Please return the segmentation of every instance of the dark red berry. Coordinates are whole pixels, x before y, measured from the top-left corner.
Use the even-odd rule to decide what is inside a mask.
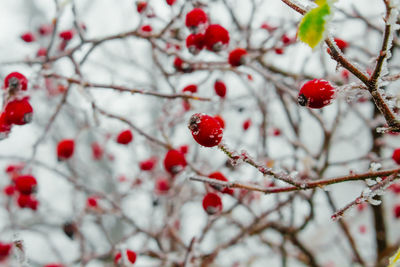
[[[74,152],[75,143],[73,139],[64,139],[59,142],[57,146],[57,154],[58,160],[66,160],[72,157],[72,156]]]
[[[186,92],[195,93],[197,92],[197,85],[193,84],[191,84],[187,86],[182,89],[182,92]]]
[[[191,30],[196,30],[200,25],[205,24],[208,22],[207,14],[201,9],[199,8],[195,8],[186,14],[185,25]]]
[[[192,67],[186,62],[181,59],[182,58],[176,57],[173,64],[176,70],[179,71],[186,73],[193,71]]]
[[[229,64],[234,67],[237,67],[246,63],[246,59],[247,51],[244,49],[240,48],[236,48],[229,53],[228,60]]]
[[[187,164],[186,160],[184,156],[180,151],[176,150],[169,150],[166,154],[164,160],[164,166],[166,171],[174,175],[182,171]]]
[[[224,82],[220,80],[216,80],[214,84],[215,93],[222,98],[224,98],[226,95],[227,90],[226,86]]]
[[[222,201],[219,195],[218,195],[214,193],[209,193],[204,196],[202,204],[203,205],[203,209],[210,215],[218,213],[222,211]]]
[[[12,101],[7,104],[4,110],[5,115],[5,119],[8,124],[24,125],[32,121],[33,113],[33,109],[29,102],[29,99],[30,98],[26,97],[20,100],[17,99]]]
[[[8,196],[10,196],[14,195],[15,191],[15,186],[11,185],[6,186],[3,190],[4,194]]]
[[[149,159],[142,161],[139,163],[139,166],[142,171],[151,171],[155,166],[156,162],[156,158],[149,158]]]
[[[214,52],[220,51],[223,47],[228,45],[230,39],[229,34],[229,33],[225,28],[218,24],[212,24],[207,27],[204,37],[204,43],[206,48],[211,51],[216,51]]]
[[[219,122],[214,118],[208,115],[200,113],[196,113],[191,116],[188,127],[191,130],[193,138],[201,145],[207,147],[212,147],[217,145],[221,142],[223,134],[223,130]]]
[[[298,97],[298,103],[302,106],[306,106],[312,108],[318,109],[330,104],[335,95],[335,90],[331,84],[327,81],[320,79],[315,79],[305,83],[301,88]]]
[[[33,210],[37,210],[37,209],[39,202],[31,195],[20,194],[17,199],[17,203],[20,208],[29,208]]]
[[[212,184],[211,186],[215,189],[223,193],[233,195],[234,190],[230,188]],[[212,178],[220,181],[227,182],[228,182],[228,179],[220,172],[213,172],[207,177]]]
[[[98,206],[97,197],[93,196],[91,196],[87,198],[87,206],[91,208],[96,208]]]
[[[141,27],[141,31],[145,33],[148,33],[152,32],[153,29],[152,29],[151,25],[144,25]]]
[[[23,90],[23,91],[27,90],[28,81],[26,77],[22,74],[18,72],[13,72],[9,74],[8,74],[5,79],[4,82],[4,89],[8,89],[13,91],[18,90]]]
[[[9,124],[6,118],[6,113],[4,112],[3,111],[0,115],[0,140],[6,138],[11,130],[11,124]]]
[[[129,130],[127,130],[120,132],[116,139],[117,143],[125,145],[129,144],[133,139],[133,135],[131,131],[131,130],[127,129]]]

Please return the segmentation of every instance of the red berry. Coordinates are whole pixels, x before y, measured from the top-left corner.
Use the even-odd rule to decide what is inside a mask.
[[[196,34],[190,34],[186,39],[186,47],[188,48],[189,52],[195,55],[199,53],[204,47],[204,34],[200,33]]]
[[[218,121],[222,129],[225,129],[225,122],[223,118],[219,115],[215,115],[214,118],[214,119]]]
[[[94,160],[99,160],[103,157],[104,151],[103,147],[99,144],[99,143],[95,142],[91,144],[92,151],[92,155]]]
[[[187,86],[182,89],[182,92],[186,92],[195,93],[197,92],[197,85],[193,84],[191,84]]]
[[[141,27],[141,31],[145,33],[153,32],[151,31],[153,30],[151,26],[151,25],[144,25]]]
[[[0,242],[0,262],[5,260],[10,254],[12,247],[12,243],[6,243]]]
[[[136,4],[138,13],[142,13],[147,7],[147,2],[143,1],[138,1]]]
[[[37,207],[39,203],[32,195],[28,195],[20,194],[17,199],[17,203],[20,208],[29,208],[33,210],[37,210]]]
[[[212,147],[218,145],[221,141],[223,134],[223,130],[220,124],[217,120],[210,116],[205,114],[200,113],[196,113],[191,116],[188,127],[191,130],[193,138],[201,145],[207,147]]]
[[[133,136],[131,130],[127,129],[129,130],[127,130],[120,132],[116,139],[117,143],[125,145],[129,144],[133,139]]]
[[[224,82],[220,80],[216,80],[214,84],[215,93],[222,98],[224,98],[226,96],[226,92],[227,90],[226,86]]]
[[[36,191],[37,183],[37,181],[35,177],[31,175],[23,175],[16,177],[14,181],[16,190],[22,194],[27,195],[28,195]]]
[[[9,74],[8,74],[5,79],[4,82],[4,89],[15,90],[27,90],[28,81],[26,77],[22,74],[18,72],[13,72]]]
[[[202,204],[203,205],[203,209],[209,214],[211,215],[219,212],[222,211],[222,201],[219,195],[218,195],[214,193],[209,193],[204,196]]]
[[[234,190],[230,188],[217,185],[211,185],[213,188],[223,193],[233,195]],[[207,177],[222,181],[227,182],[228,182],[228,179],[220,172],[216,172],[212,173]]]
[[[74,36],[74,31],[72,30],[67,30],[63,31],[59,33],[59,37],[65,41],[67,41],[71,40]]]
[[[394,206],[393,211],[394,215],[398,220],[400,217],[400,204],[398,204]]]
[[[175,0],[166,0],[166,3],[171,6],[177,1]]]
[[[135,252],[131,250],[127,249],[126,252],[126,256],[128,260],[131,264],[134,264],[136,261],[137,256]],[[121,252],[119,252],[115,255],[114,262],[115,264],[119,264],[121,260],[122,257]]]
[[[291,38],[290,38],[285,34],[283,34],[281,38],[281,41],[284,42],[282,43],[286,45],[290,43],[291,42]]]
[[[45,57],[47,54],[47,49],[45,48],[40,48],[37,52],[36,56],[39,57]]]
[[[8,196],[10,196],[14,195],[15,191],[15,187],[13,185],[10,185],[6,186],[3,190],[4,194]]]
[[[273,131],[273,136],[280,136],[281,134],[281,130],[278,128],[274,128]]]
[[[394,150],[392,155],[392,159],[398,164],[400,164],[400,148],[398,148]]]
[[[97,197],[93,196],[89,197],[87,199],[87,206],[92,208],[96,208],[98,206]]]
[[[281,55],[285,52],[284,51],[283,48],[275,48],[275,50],[274,50],[276,54]]]
[[[182,104],[184,111],[189,111],[191,107],[190,103],[187,99],[183,99],[182,102]]]
[[[139,165],[140,169],[143,171],[151,171],[155,166],[156,162],[156,158],[151,158],[140,162]]]
[[[229,64],[234,67],[237,67],[246,63],[246,59],[247,51],[244,49],[240,48],[236,48],[229,53],[228,60]]]
[[[24,125],[32,121],[33,113],[33,109],[29,102],[29,99],[30,98],[26,97],[20,100],[14,100],[8,103],[6,106],[4,111],[5,115],[5,119],[8,124]]]
[[[207,49],[211,51],[216,51],[214,52],[220,51],[223,47],[228,45],[230,39],[229,37],[229,33],[225,28],[218,24],[212,24],[207,27],[204,38],[204,43]]]
[[[19,173],[24,167],[24,165],[25,164],[21,163],[17,165],[11,164],[6,167],[5,172],[9,174],[12,173],[10,174],[15,173]]]
[[[6,118],[6,113],[4,112],[0,114],[0,140],[6,138],[11,130],[11,126],[8,122]]]
[[[26,32],[28,33],[25,33],[21,35],[21,39],[27,43],[30,43],[35,41],[35,36],[30,32]]]
[[[252,123],[251,119],[246,119],[248,120],[245,120],[242,126],[242,127],[244,131],[248,130]]]
[[[180,151],[176,150],[169,150],[166,154],[164,160],[164,166],[166,171],[174,175],[182,171],[187,164],[186,160],[184,156]]]
[[[389,188],[392,192],[396,194],[400,194],[400,183],[395,183],[391,185],[390,184]]]
[[[74,148],[75,144],[73,139],[64,139],[60,141],[57,146],[57,156],[59,161],[68,159],[72,156],[74,152]]]
[[[194,9],[187,13],[185,21],[185,25],[191,30],[195,31],[199,25],[200,26],[202,24],[206,24],[208,21],[207,15],[202,9],[198,8],[194,8]]]
[[[349,46],[347,42],[339,38],[334,38],[334,40],[339,49],[343,52],[345,52],[346,48]],[[331,51],[330,48],[327,48],[327,51],[330,55]]]
[[[181,58],[177,57],[176,57],[173,64],[175,68],[177,71],[181,71],[187,73],[192,71],[193,70],[190,65],[186,62],[184,62]]]
[[[331,84],[327,81],[320,79],[315,79],[305,83],[301,88],[298,97],[298,103],[302,106],[306,106],[312,108],[318,109],[330,104],[332,99],[333,99],[335,94],[335,90]]]
[[[48,25],[44,24],[45,25],[41,25],[38,30],[39,34],[43,36],[50,35],[48,34],[52,33],[53,29],[52,25]]]
[[[168,192],[170,188],[170,184],[168,179],[164,178],[158,178],[155,183],[155,190],[160,194],[166,193]]]
[[[187,154],[189,149],[189,146],[187,145],[183,145],[179,147],[179,151],[183,154]]]

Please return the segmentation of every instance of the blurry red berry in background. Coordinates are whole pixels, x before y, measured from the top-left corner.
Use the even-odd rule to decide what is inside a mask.
[[[74,31],[72,30],[67,30],[63,31],[59,33],[59,37],[65,41],[67,41],[71,40],[74,36]]]
[[[216,94],[222,98],[224,98],[226,95],[227,89],[225,83],[221,80],[219,80],[217,79],[214,84],[214,89]]]
[[[58,160],[66,160],[73,156],[74,151],[75,143],[73,139],[64,139],[60,141],[57,146],[57,154]]]
[[[129,144],[133,139],[133,136],[131,130],[127,129],[129,130],[127,130],[120,132],[116,139],[117,143],[125,145]]]
[[[34,33],[28,32],[27,32],[23,34],[22,33],[21,38],[24,42],[29,43],[34,42],[36,39],[34,35],[32,34]]]
[[[175,174],[179,173],[181,171],[185,168],[187,164],[184,154],[177,150],[169,150],[166,154],[164,158],[164,166],[166,171],[174,175]]]
[[[27,195],[28,195],[35,192],[37,187],[37,181],[35,177],[31,175],[23,175],[16,177],[14,180],[15,185],[15,189],[22,194]]]
[[[204,196],[202,204],[203,205],[203,209],[209,214],[211,215],[214,214],[221,212],[223,207],[222,205],[222,201],[220,197],[220,196],[215,193],[209,193]]]
[[[240,48],[236,48],[229,53],[228,60],[229,64],[234,67],[237,67],[246,63],[246,59],[247,51],[244,49]]]

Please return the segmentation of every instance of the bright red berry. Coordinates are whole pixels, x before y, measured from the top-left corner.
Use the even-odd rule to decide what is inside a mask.
[[[216,80],[214,84],[215,93],[222,98],[224,98],[226,96],[226,92],[227,90],[226,86],[224,82],[220,80]]]
[[[207,177],[212,178],[221,181],[228,182],[228,179],[220,172],[213,172]],[[211,185],[213,188],[223,193],[232,195],[234,191],[230,188],[217,185]]]
[[[125,145],[129,144],[133,139],[133,135],[131,131],[131,130],[127,129],[129,130],[127,130],[120,132],[116,139],[117,143]]]
[[[166,3],[171,6],[177,1],[175,0],[166,0]]]
[[[345,52],[346,48],[349,46],[347,42],[339,38],[334,38],[334,40],[339,49],[343,52]],[[330,55],[331,51],[330,48],[327,48],[327,51]]]
[[[141,27],[141,31],[145,33],[153,32],[151,31],[153,30],[151,26],[151,25],[144,25]]]
[[[38,32],[40,35],[44,36],[48,35],[52,33],[53,29],[52,25],[50,25],[44,24],[39,27]]]
[[[31,195],[20,194],[17,199],[17,203],[20,208],[29,208],[33,210],[37,210],[37,209],[39,202]]]
[[[236,48],[229,53],[228,60],[229,64],[234,67],[237,67],[246,63],[246,59],[247,51],[244,49],[240,48]]]
[[[155,183],[155,189],[157,193],[163,194],[168,192],[170,188],[170,183],[168,179],[164,178],[158,178]]]
[[[10,196],[14,195],[15,191],[15,187],[13,185],[10,185],[6,186],[3,190],[4,194],[8,196]]]
[[[139,166],[142,171],[150,171],[154,168],[156,163],[156,159],[155,158],[151,158],[140,162],[139,165]]]
[[[186,39],[186,47],[188,48],[189,52],[195,55],[199,53],[204,47],[204,34],[200,33],[196,33],[198,34],[190,34]]]
[[[222,128],[223,129],[225,129],[225,122],[223,118],[219,115],[215,115],[214,118],[216,120],[217,120]]]
[[[136,2],[137,11],[138,13],[142,13],[147,7],[147,2],[143,1],[140,1]]]
[[[223,134],[223,130],[220,124],[217,120],[210,116],[205,114],[200,113],[196,113],[191,116],[188,127],[191,130],[193,138],[195,139],[197,143],[206,147],[212,147],[218,145],[221,141]]]
[[[273,136],[280,136],[281,134],[281,130],[278,128],[274,128],[272,132]]]
[[[166,154],[164,160],[164,166],[166,171],[174,175],[182,171],[187,164],[186,160],[184,156],[180,151],[176,150],[169,150]]]
[[[137,256],[135,252],[131,250],[127,249],[126,252],[126,256],[128,260],[131,264],[134,264],[136,261]],[[121,252],[119,252],[115,255],[114,262],[115,264],[119,264],[121,260],[122,257]]]
[[[63,31],[59,33],[59,37],[65,41],[67,41],[71,40],[74,36],[74,31],[72,30],[67,30]]]
[[[30,43],[35,41],[36,39],[34,35],[32,34],[34,33],[28,32],[26,33],[25,33],[21,35],[21,39],[27,43]]]
[[[398,219],[400,219],[400,204],[398,204],[394,206],[393,210],[394,216]]]
[[[93,196],[91,196],[87,198],[87,206],[91,208],[96,208],[98,206],[97,197]]]
[[[36,191],[37,185],[37,181],[35,177],[31,175],[22,175],[20,176],[19,176],[14,179],[15,185],[15,189],[19,192],[24,195],[28,195]]]
[[[72,157],[72,156],[74,152],[75,143],[73,139],[64,139],[59,142],[57,146],[57,154],[58,160],[66,160]]]
[[[284,52],[283,48],[275,48],[274,50],[276,54],[280,55],[284,54]]]
[[[187,86],[182,89],[182,92],[186,92],[195,93],[197,92],[197,85],[193,84],[191,84]]]
[[[281,38],[282,43],[286,45],[291,43],[291,40],[293,39],[289,38],[286,34],[283,34]]]
[[[198,8],[195,8],[186,14],[185,24],[190,30],[195,31],[200,25],[205,24],[208,22],[208,18],[207,15],[202,9]]]
[[[94,160],[99,160],[103,157],[104,151],[103,147],[97,142],[93,142],[91,146],[92,150],[92,155]]]
[[[24,168],[24,164],[22,163],[18,164],[11,164],[6,167],[5,172],[8,174],[18,173]]]
[[[222,201],[219,195],[218,195],[214,193],[209,193],[204,196],[202,204],[203,205],[203,209],[209,214],[211,215],[219,212],[222,211]]]
[[[20,100],[17,99],[12,101],[7,104],[4,110],[5,115],[5,119],[8,124],[24,125],[32,121],[33,113],[33,109],[29,102],[29,99],[30,98],[26,97]]]
[[[204,43],[207,49],[211,51],[216,51],[214,52],[220,51],[223,47],[228,45],[230,39],[229,34],[229,33],[225,28],[218,24],[212,24],[207,27],[204,38]]]
[[[330,104],[335,95],[335,90],[333,86],[327,81],[320,79],[315,79],[305,83],[301,88],[298,97],[298,103],[302,106],[306,106],[312,108],[318,109]]]
[[[11,91],[19,90],[23,90],[23,91],[27,90],[28,81],[26,77],[22,74],[18,72],[12,72],[5,77],[4,84],[4,89],[8,89]]]
[[[398,148],[394,150],[392,155],[392,159],[398,164],[400,164],[400,148]]]
[[[9,124],[6,118],[6,113],[4,112],[3,111],[0,115],[0,140],[6,138],[11,130],[11,124]]]
[[[243,130],[246,131],[248,130],[252,123],[251,119],[246,119],[248,120],[245,120],[242,126]]]
[[[12,243],[6,243],[0,242],[0,262],[3,261],[10,255],[12,247]]]

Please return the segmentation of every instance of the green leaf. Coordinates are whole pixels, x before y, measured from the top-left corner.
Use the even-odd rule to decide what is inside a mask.
[[[325,0],[321,0],[323,1],[318,1],[319,6],[309,11],[303,18],[300,23],[298,32],[298,36],[301,41],[307,44],[312,48],[316,47],[320,43],[324,36],[327,27],[326,26],[331,13],[331,9],[329,3]]]

